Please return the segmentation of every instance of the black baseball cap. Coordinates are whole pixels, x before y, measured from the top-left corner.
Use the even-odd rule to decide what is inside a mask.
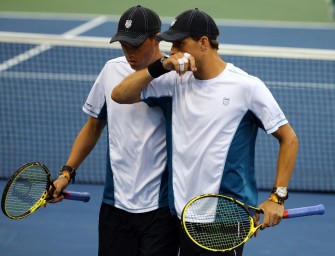
[[[153,36],[161,30],[161,21],[158,15],[153,11],[140,5],[131,8],[124,12],[119,21],[118,26],[118,30],[116,34],[111,38],[110,43],[117,41],[125,42],[130,44],[133,46],[140,46],[149,36]]]
[[[181,40],[185,38],[194,36],[197,37],[202,36],[206,36],[210,39],[216,39],[219,34],[219,30],[215,22],[209,15],[202,11],[197,8],[189,10],[182,13],[175,18],[175,20],[171,23],[170,28],[166,31],[156,36],[156,39],[160,41],[165,40],[163,41],[172,42]]]

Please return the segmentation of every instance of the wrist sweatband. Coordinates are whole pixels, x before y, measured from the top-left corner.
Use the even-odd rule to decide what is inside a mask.
[[[71,181],[71,177],[69,172],[67,171],[62,171],[61,173],[60,171],[59,177],[63,177],[67,179],[68,183]]]
[[[162,75],[171,71],[172,70],[166,70],[163,65],[163,61],[168,57],[166,57],[165,56],[160,59],[157,60],[148,66],[148,71],[149,75],[153,78],[156,78]]]
[[[73,184],[75,182],[76,170],[76,169],[68,165],[63,165],[60,170],[60,175],[61,175],[65,174],[66,177],[66,178],[70,177],[69,182],[72,181]],[[66,175],[65,173],[66,173],[68,174]]]

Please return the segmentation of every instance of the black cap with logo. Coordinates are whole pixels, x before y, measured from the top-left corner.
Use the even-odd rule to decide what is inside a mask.
[[[178,41],[188,37],[193,37],[191,36],[197,37],[206,36],[210,39],[216,39],[219,34],[219,30],[215,22],[209,15],[202,11],[197,8],[188,10],[180,14],[175,19],[171,24],[170,28],[166,31],[156,36],[156,39],[160,41],[165,40],[163,41],[171,42]]]
[[[118,24],[118,30],[116,34],[111,39],[110,43],[117,41],[126,42],[133,46],[140,46],[149,36],[153,36],[160,31],[161,27],[161,21],[158,15],[153,11],[140,5],[138,5],[127,10],[121,17]]]

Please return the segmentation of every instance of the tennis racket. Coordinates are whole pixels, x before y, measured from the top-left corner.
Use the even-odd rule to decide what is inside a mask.
[[[12,176],[8,181],[4,189],[2,196],[1,207],[4,214],[8,217],[17,220],[26,217],[36,211],[39,207],[44,206],[51,200],[53,199],[48,193],[50,186],[54,187],[50,172],[46,166],[38,162],[31,162],[20,167]],[[90,200],[90,193],[85,192],[62,191],[65,199],[87,202]]]
[[[215,194],[206,194],[194,198],[186,204],[183,210],[181,218],[183,228],[190,239],[200,247],[210,251],[222,252],[231,250],[243,244],[262,226],[260,225],[255,227],[251,212],[258,212],[262,213],[261,209],[246,205],[232,198],[226,196]],[[325,211],[324,205],[319,205],[299,208],[289,209],[285,210],[283,218],[290,218],[314,215],[323,215]]]

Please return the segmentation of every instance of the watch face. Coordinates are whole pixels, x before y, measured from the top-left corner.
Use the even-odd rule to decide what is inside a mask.
[[[286,197],[287,195],[287,188],[285,187],[278,187],[276,190],[276,194],[281,197]]]

